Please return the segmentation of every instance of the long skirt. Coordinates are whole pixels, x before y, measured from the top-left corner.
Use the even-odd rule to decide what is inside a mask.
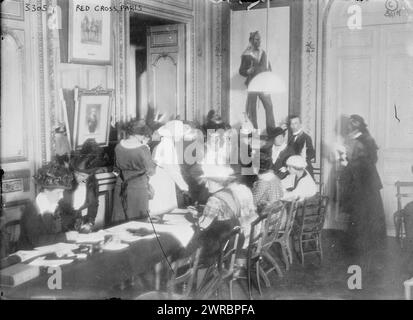
[[[167,213],[178,207],[176,189],[175,182],[171,177],[166,170],[161,167],[157,166],[156,171],[154,175],[150,177],[149,181],[154,191],[154,196],[152,200],[149,200],[149,209],[150,215],[159,215]]]
[[[350,222],[347,233],[349,249],[352,249],[353,253],[361,255],[365,255],[374,250],[381,249],[386,242],[386,230],[384,209],[382,199],[379,190],[372,190],[370,191],[364,192],[355,199],[352,212],[350,214]]]
[[[142,219],[147,217],[149,197],[148,188],[148,179],[146,175],[133,179],[128,182],[128,186],[126,191],[127,199],[127,210],[126,215],[123,207],[120,195],[121,187],[121,180],[118,176],[116,183],[114,193],[114,202],[113,207],[112,222],[116,223],[123,221],[137,219]]]

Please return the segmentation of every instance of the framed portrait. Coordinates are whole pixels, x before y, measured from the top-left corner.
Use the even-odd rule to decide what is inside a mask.
[[[75,88],[75,108],[74,131],[74,149],[79,149],[87,139],[93,139],[101,146],[107,146],[109,141],[110,124],[110,120],[113,90],[106,90],[99,88],[88,90],[77,88]]]
[[[100,10],[99,8],[111,6],[111,0],[71,0],[69,4],[69,28],[68,47],[69,51],[68,60],[69,63],[100,64],[102,65],[111,64],[111,45],[112,41],[111,22],[111,11]]]

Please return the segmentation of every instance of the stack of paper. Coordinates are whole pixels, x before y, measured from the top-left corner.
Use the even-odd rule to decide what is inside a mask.
[[[40,257],[36,259],[29,263],[29,265],[33,266],[46,267],[57,267],[68,264],[74,261],[75,260],[69,259],[49,260],[45,260],[45,257]]]
[[[58,243],[50,245],[38,247],[35,248],[35,250],[43,255],[51,253],[53,253],[68,252],[76,249],[79,247],[78,245],[69,243],[65,243],[61,242],[62,243]]]
[[[12,254],[19,257],[20,258],[20,262],[24,262],[36,257],[38,257],[44,255],[44,253],[40,251],[34,250],[21,250],[14,253]]]
[[[101,231],[97,231],[99,232],[88,233],[90,234],[80,234],[77,236],[76,243],[88,243],[93,244],[98,243],[104,241],[104,237],[106,233],[107,232]]]
[[[35,266],[30,266],[25,264],[19,263],[4,269],[0,270],[0,284],[3,286],[16,286],[23,283],[35,278],[40,275],[40,271],[39,267]]]

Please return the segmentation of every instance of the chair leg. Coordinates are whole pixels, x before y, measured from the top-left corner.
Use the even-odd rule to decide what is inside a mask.
[[[255,265],[256,273],[256,278],[259,291],[260,296],[262,296],[261,284],[260,275],[260,261],[258,260]]]
[[[301,263],[304,267],[304,253],[303,246],[302,237],[300,237],[299,245],[300,249],[301,259]]]
[[[318,234],[317,238],[318,248],[319,246],[320,258],[320,263],[322,262],[323,258],[322,242],[321,234]]]
[[[287,242],[287,251],[289,256],[289,260],[290,264],[293,264],[293,256],[291,247],[291,243],[292,239],[290,237]]]
[[[289,260],[287,252],[286,245],[284,242],[279,243],[281,244],[281,249],[283,258],[287,272],[289,269]]]
[[[265,253],[264,255],[266,259],[270,262],[275,269],[279,277],[283,277],[283,274],[281,269],[278,263],[277,262],[269,253]]]
[[[252,279],[252,268],[250,255],[248,255],[247,262],[247,277],[248,291],[249,299],[252,300],[252,283],[251,285]]]
[[[233,284],[234,280],[232,278],[229,282],[229,290],[230,300],[233,300]]]
[[[271,286],[270,280],[269,279],[266,273],[262,267],[260,265],[260,274],[264,281],[267,288]]]

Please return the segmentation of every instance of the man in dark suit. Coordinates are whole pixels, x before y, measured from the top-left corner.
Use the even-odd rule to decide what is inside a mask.
[[[301,120],[299,116],[294,115],[289,118],[289,125],[291,132],[291,134],[288,140],[288,146],[292,151],[295,155],[299,155],[303,156],[306,160],[307,166],[306,170],[313,176],[313,169],[311,161],[315,158],[315,152],[311,138],[308,134],[303,131],[302,126]]]

